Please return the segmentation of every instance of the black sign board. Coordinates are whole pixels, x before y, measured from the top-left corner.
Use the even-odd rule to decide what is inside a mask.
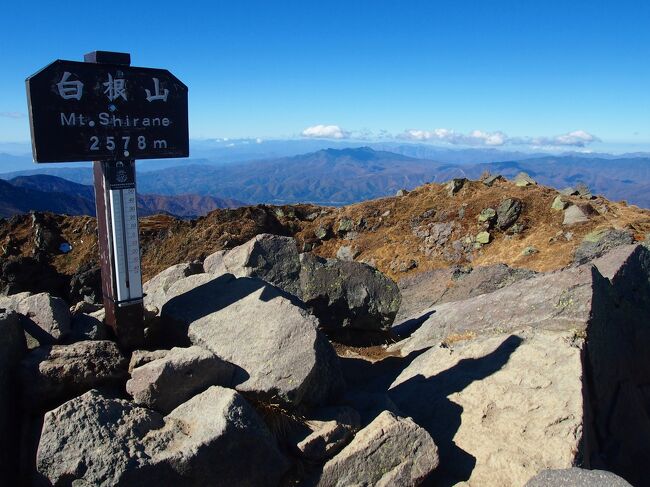
[[[115,160],[184,157],[189,156],[188,115],[188,88],[167,70],[136,67],[120,64],[99,64],[57,60],[26,80],[34,161],[39,162],[109,161]]]

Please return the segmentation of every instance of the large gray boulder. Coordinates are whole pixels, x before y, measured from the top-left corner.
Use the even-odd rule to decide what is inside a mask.
[[[399,290],[394,282],[375,269],[363,263],[333,259],[323,259],[309,253],[299,254],[293,238],[266,234],[261,234],[240,246],[228,251],[220,251],[208,257],[204,265],[207,271],[217,275],[230,273],[238,277],[256,277],[268,282],[303,301],[319,319],[322,327],[335,329],[343,327],[367,330],[386,330],[392,324],[400,304]]]
[[[264,423],[255,411],[241,395],[230,389],[213,386],[178,407],[165,417],[165,426],[159,430],[151,431],[144,440],[147,453],[152,457],[149,464],[130,479],[136,485],[217,486],[256,486],[263,487],[277,485],[290,464],[278,449],[274,439]]]
[[[357,433],[353,441],[331,460],[325,463],[318,487],[339,487],[355,485],[380,486],[417,486],[435,470],[439,462],[437,447],[428,433],[409,418],[399,418],[386,410],[366,427]]]
[[[38,348],[30,351],[21,363],[20,373],[24,404],[29,408],[36,410],[57,405],[68,399],[100,386],[120,386],[127,378],[127,361],[113,341],[83,341],[67,345],[56,345]]]
[[[126,384],[126,390],[134,399],[136,403],[166,414],[195,395],[213,385],[231,386],[235,366],[224,361],[213,353],[201,347],[193,346],[188,348],[173,348],[162,356],[132,370],[130,379]]]
[[[70,316],[69,307],[63,299],[49,295],[48,293],[40,293],[28,297],[20,301],[17,307],[17,311],[26,316],[35,323],[44,331],[56,340],[60,339],[70,331]]]
[[[105,397],[93,390],[66,403],[45,415],[37,456],[37,471],[54,485],[69,485],[74,481],[83,481],[83,485],[110,486],[174,485],[179,486],[258,486],[277,485],[281,476],[288,467],[288,463],[279,451],[272,436],[257,414],[241,395],[229,389],[213,386],[181,405],[164,418],[158,413],[123,400]]]
[[[610,472],[601,470],[589,470],[573,467],[574,468],[561,469],[551,470],[553,469],[544,470],[526,483],[525,487],[633,487],[629,483],[622,478]]]
[[[125,485],[122,480],[126,472],[137,468],[147,462],[148,454],[143,443],[143,438],[149,431],[161,428],[164,424],[162,416],[154,411],[140,407],[121,399],[109,399],[94,390],[67,402],[55,409],[45,414],[43,426],[37,453],[37,471],[54,485],[70,485],[74,479],[83,479],[88,485],[101,486]]]
[[[247,242],[222,254],[221,260],[218,258],[219,252],[207,258],[209,268],[215,273],[224,270],[238,277],[256,277],[272,284],[291,294],[299,296],[299,280],[300,266],[298,250],[294,238],[267,234],[259,234]],[[221,261],[221,266],[215,263]]]
[[[203,268],[200,264],[194,263],[182,263],[170,267],[158,274],[148,281],[143,284],[144,302],[145,307],[150,308],[156,307],[159,311],[165,301],[165,297],[167,292],[172,285],[179,280],[192,275],[198,274],[203,272]]]
[[[192,343],[210,350],[223,359],[235,365],[234,383],[236,389],[265,399],[273,399],[295,404],[302,403],[319,404],[337,395],[343,386],[338,360],[331,345],[318,329],[318,320],[306,310],[298,300],[262,280],[254,278],[235,278],[228,274],[219,277],[199,275],[183,279],[170,288],[171,299],[163,305],[161,315],[162,319],[187,333]]]
[[[17,372],[19,363],[27,350],[26,343],[20,316],[15,312],[0,308],[0,443],[0,478],[9,485],[18,485],[16,476],[18,433],[18,425],[17,418],[19,413],[18,404],[18,389]]]
[[[647,479],[645,465],[650,464],[650,415],[646,384],[650,383],[650,357],[647,351],[650,346],[650,249],[638,244],[618,247],[593,262],[601,274],[609,280],[614,297],[606,309],[606,326],[591,327],[588,346],[591,371],[590,398],[596,409],[593,436],[602,438],[597,449],[587,451],[593,458],[606,457],[608,469],[624,477],[634,485],[643,485]]]
[[[46,345],[58,342],[70,333],[70,311],[66,302],[62,299],[46,293],[41,293],[32,295],[27,292],[14,295],[0,297],[0,307],[13,310],[23,315],[29,319],[23,321],[28,347],[34,348],[40,345]]]
[[[514,182],[517,186],[524,187],[534,185],[538,184],[537,183],[532,177],[525,172],[521,172],[516,175]]]

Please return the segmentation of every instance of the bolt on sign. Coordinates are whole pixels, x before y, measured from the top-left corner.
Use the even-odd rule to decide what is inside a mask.
[[[94,161],[94,180],[104,303],[106,311],[106,322],[113,328],[120,343],[127,348],[137,347],[143,340],[143,300],[138,229],[135,159],[172,158],[187,157],[189,153],[188,118],[188,88],[167,70],[130,66],[130,54],[96,51],[85,55],[85,62],[57,60],[27,79],[26,83],[34,162],[42,163]]]

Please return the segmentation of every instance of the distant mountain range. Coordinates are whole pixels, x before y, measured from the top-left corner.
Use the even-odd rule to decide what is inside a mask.
[[[72,215],[95,215],[94,190],[92,186],[80,184],[56,176],[44,175],[32,175],[30,176],[20,176],[6,181],[0,179],[0,217],[6,217],[31,211],[48,211],[56,213]],[[217,208],[229,208],[243,206],[241,202],[232,199],[192,194],[170,195],[138,194],[138,213],[143,216],[160,213],[166,213],[182,218],[192,218],[203,215]]]
[[[251,202],[283,204],[287,203],[306,202],[328,205],[343,205],[391,194],[403,187],[414,187],[435,178],[438,173],[462,174],[460,170],[450,165],[362,147],[351,149],[326,149],[303,155],[225,165],[214,167],[199,167],[185,166],[142,174],[139,181],[142,191],[166,194],[183,193],[191,189],[200,194],[218,194]]]
[[[445,161],[416,157],[365,147],[358,148],[326,149],[299,155],[234,163],[191,163],[138,173],[139,192],[160,195],[196,194],[206,196],[217,195],[221,198],[252,203],[273,203],[277,204],[305,202],[327,205],[343,205],[390,195],[402,188],[409,189],[428,182],[441,182],[456,177],[478,178],[485,170],[511,178],[521,171],[526,172],[543,184],[559,188],[585,182],[596,194],[602,194],[613,200],[623,200],[650,209],[650,157],[615,157],[606,155],[591,157],[581,154],[554,156],[542,156],[493,162],[486,156],[487,150],[468,150],[465,155],[474,161],[487,157],[488,163],[450,163],[448,154]],[[54,175],[82,184],[92,184],[92,173],[89,167],[77,168],[58,168],[50,165],[36,171],[0,175],[6,178],[38,172]],[[504,154],[497,151],[490,155]],[[419,154],[412,146],[407,146]],[[454,157],[459,157],[457,150]]]

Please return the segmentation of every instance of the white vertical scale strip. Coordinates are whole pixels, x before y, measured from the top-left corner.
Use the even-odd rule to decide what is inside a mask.
[[[117,295],[115,300],[120,301],[130,300],[130,296],[128,282],[128,276],[125,243],[125,230],[123,216],[122,190],[109,190],[110,202],[110,208],[112,224],[112,239],[114,259]]]
[[[137,210],[136,189],[132,188],[123,190],[123,209],[125,228],[126,255],[128,272],[129,290],[131,300],[142,298],[142,285],[140,263],[140,252],[138,228]]]

